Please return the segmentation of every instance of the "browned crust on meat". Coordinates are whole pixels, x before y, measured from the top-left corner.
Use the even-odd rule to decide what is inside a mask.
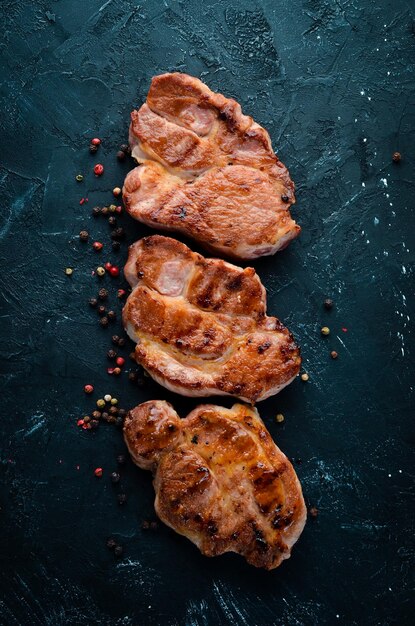
[[[124,437],[134,462],[145,469],[152,469],[155,475],[156,511],[165,523],[194,542],[205,556],[214,556],[230,551],[240,553],[253,566],[273,569],[290,556],[291,548],[301,533],[305,523],[306,511],[299,481],[291,464],[283,453],[276,446],[255,409],[238,404],[229,409],[213,405],[201,405],[181,421],[170,404],[160,401],[150,401],[138,406],[129,413],[124,424]]]
[[[294,186],[287,169],[274,153],[268,133],[249,116],[243,114],[237,102],[211,90],[198,79],[181,73],[172,73],[153,77],[146,103],[131,115],[130,141],[133,149],[140,147],[135,157],[144,165],[130,172],[125,181],[123,195],[126,207],[133,217],[151,226],[184,233],[199,241],[207,248],[238,258],[252,258],[273,253],[285,247],[301,230],[291,217],[289,208],[295,201]]]
[[[275,318],[266,316],[265,290],[253,268],[240,268],[218,259],[206,259],[178,241],[162,236],[155,235],[141,240],[131,247],[125,270],[127,279],[134,288],[123,309],[123,321],[128,333],[137,343],[135,354],[136,360],[160,383],[181,394],[205,396],[216,394],[232,395],[252,403],[277,393],[298,374],[301,361],[300,352],[290,332]]]

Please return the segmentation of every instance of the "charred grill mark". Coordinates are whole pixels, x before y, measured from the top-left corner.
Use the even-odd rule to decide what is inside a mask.
[[[240,274],[239,275],[234,277],[226,283],[226,288],[230,291],[235,291],[241,289],[243,281],[243,276],[244,275]]]
[[[271,342],[270,341],[266,341],[257,346],[257,352],[260,354],[262,354],[271,347]]]

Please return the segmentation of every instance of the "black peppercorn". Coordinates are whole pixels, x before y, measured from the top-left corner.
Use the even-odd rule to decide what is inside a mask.
[[[98,145],[95,145],[91,143],[89,147],[89,152],[92,154],[96,153],[98,150]]]
[[[90,306],[94,308],[97,306],[98,302],[99,301],[95,298],[90,298],[89,303]]]
[[[328,310],[332,309],[334,305],[334,304],[333,300],[329,299],[326,299],[324,302],[324,307]]]
[[[119,416],[116,417],[115,425],[118,427],[122,427],[124,422],[123,418]]]
[[[127,412],[125,409],[120,408],[119,410],[118,408],[118,415],[121,417],[125,417],[125,416]]]
[[[100,316],[101,316],[105,315],[106,311],[105,307],[103,305],[99,305],[97,311]]]
[[[102,413],[99,411],[96,410],[92,412],[92,416],[95,420],[99,420],[102,416]]]
[[[107,351],[107,357],[111,360],[115,359],[117,356],[117,354],[115,350],[111,349]]]
[[[89,417],[88,415],[83,418],[84,423],[86,423],[90,422],[90,418],[91,420],[90,415]]]
[[[122,493],[121,493],[117,495],[118,502],[121,506],[127,502],[127,498],[126,494]]]
[[[133,383],[137,382],[137,373],[135,372],[130,372],[128,375],[129,381]]]
[[[98,298],[101,300],[106,300],[109,294],[107,289],[103,288],[101,288],[98,293]]]
[[[281,200],[285,203],[289,202],[289,198],[286,194],[282,194],[281,196]]]
[[[120,474],[117,472],[112,472],[111,475],[111,479],[112,483],[116,484],[117,483],[120,481]]]
[[[118,346],[121,347],[125,346],[125,339],[121,337],[121,338],[118,339]]]
[[[394,152],[392,156],[392,158],[393,162],[397,163],[401,161],[401,153],[397,152]]]
[[[115,416],[109,415],[108,420],[107,418],[107,423],[114,424],[116,420]]]
[[[111,238],[114,240],[118,240],[124,238],[125,234],[124,230],[122,227],[118,227],[113,230],[111,234]]]
[[[126,461],[126,458],[124,454],[121,454],[117,456],[117,463],[120,465],[124,465]]]
[[[119,339],[120,339],[118,335],[114,335],[113,337],[112,335],[112,342],[114,345],[118,345],[118,343]]]
[[[116,318],[117,317],[115,311],[111,310],[109,311],[108,311],[107,315],[109,319],[109,320],[114,321]]]
[[[122,144],[120,147],[120,149],[123,153],[128,154],[130,154],[130,148],[128,144]]]
[[[118,408],[116,406],[112,406],[110,407],[108,412],[112,415],[117,415],[118,413]]]
[[[109,208],[107,206],[103,206],[105,207],[102,207],[101,211],[102,215],[108,215],[109,211]]]
[[[80,230],[79,236],[80,240],[84,242],[88,241],[89,235],[88,231],[84,230],[82,230],[81,232]]]
[[[90,421],[91,428],[95,429],[98,428],[99,424],[99,421],[94,419]]]
[[[117,152],[117,158],[120,162],[121,161],[125,160],[126,154],[124,151],[121,150]]]
[[[92,213],[93,217],[98,217],[101,213],[101,208],[97,206],[92,209]]]
[[[113,538],[109,538],[106,543],[107,547],[111,550],[115,549],[116,545],[117,547],[117,543]]]
[[[109,225],[113,227],[117,225],[117,221],[115,216],[110,216],[108,219],[108,221]]]
[[[100,319],[100,325],[103,327],[107,327],[109,323],[108,317],[105,316]]]
[[[117,545],[114,549],[114,553],[116,557],[121,557],[123,553],[123,549],[121,545]]]
[[[120,250],[121,245],[119,241],[113,241],[112,244],[112,250],[116,252]]]
[[[102,418],[104,421],[108,421],[109,416],[108,412],[103,412],[102,414]]]

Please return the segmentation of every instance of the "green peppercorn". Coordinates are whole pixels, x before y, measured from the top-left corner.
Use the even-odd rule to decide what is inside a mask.
[[[321,328],[321,334],[324,336],[328,336],[330,333],[330,329],[327,327],[325,326]]]
[[[73,269],[69,267],[68,266],[65,270],[65,274],[68,276],[71,276],[73,273]]]
[[[284,422],[285,419],[283,414],[280,413],[276,415],[276,420],[279,424],[280,423]]]
[[[116,405],[118,404],[118,399],[114,397],[115,398],[111,398],[111,404],[115,406]]]
[[[100,267],[97,267],[96,272],[99,277],[103,277],[105,275],[106,271],[102,266],[98,266]]]
[[[84,178],[82,174],[78,174],[77,176],[76,174],[76,178],[77,182],[82,182]]]
[[[106,403],[105,404],[105,400],[101,398],[96,401],[96,404],[98,408],[104,408]]]
[[[110,213],[114,213],[116,210],[116,205],[112,204],[109,207],[109,211]]]

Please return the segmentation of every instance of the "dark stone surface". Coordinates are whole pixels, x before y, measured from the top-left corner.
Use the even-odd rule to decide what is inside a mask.
[[[11,626],[117,624],[210,625],[409,624],[414,613],[413,401],[414,370],[411,319],[414,309],[414,43],[413,4],[400,0],[350,2],[342,0],[147,1],[123,0],[55,1],[4,0],[0,7],[2,27],[1,146],[1,342],[2,368],[0,557],[1,561],[0,622]],[[97,279],[90,274],[100,258],[126,260],[126,245],[117,256],[109,251],[109,226],[90,217],[91,206],[111,202],[111,189],[121,183],[131,163],[118,164],[114,154],[126,138],[130,110],[143,101],[152,75],[174,68],[202,77],[212,88],[238,98],[244,109],[269,129],[275,147],[297,184],[298,202],[293,212],[304,230],[299,240],[278,256],[254,263],[268,291],[269,313],[278,315],[301,342],[309,383],[298,381],[258,407],[275,440],[295,462],[308,502],[319,509],[317,520],[310,519],[291,559],[272,573],[256,571],[235,555],[204,559],[192,544],[161,525],[158,530],[140,531],[141,521],[154,518],[151,476],[127,463],[118,486],[108,478],[124,448],[119,430],[106,424],[94,433],[79,430],[75,421],[93,407],[93,399],[83,395],[83,384],[94,382],[97,397],[112,391],[126,408],[149,398],[169,398],[183,414],[196,402],[174,397],[148,379],[142,389],[129,385],[126,371],[117,380],[106,375],[106,351],[113,331],[101,329],[86,302],[97,290]],[[106,245],[100,256],[76,238],[83,227]],[[111,534],[125,546],[124,558],[116,561],[104,543]],[[129,243],[148,231],[124,216]],[[95,157],[88,153],[89,138],[99,135],[104,143]],[[104,278],[113,304],[120,281]],[[91,169],[96,161],[105,164],[105,176],[96,180]],[[325,312],[322,300],[332,296],[336,308]],[[400,165],[392,164],[391,155],[397,149],[404,155]],[[120,508],[115,497],[123,489],[129,501]],[[322,324],[332,328],[329,338],[319,336]],[[282,426],[274,422],[277,411],[287,416]],[[105,470],[101,480],[92,475],[97,465]],[[76,268],[71,279],[64,275],[66,265]],[[337,362],[328,357],[332,349],[340,353]],[[85,174],[84,183],[75,182],[77,172]]]

